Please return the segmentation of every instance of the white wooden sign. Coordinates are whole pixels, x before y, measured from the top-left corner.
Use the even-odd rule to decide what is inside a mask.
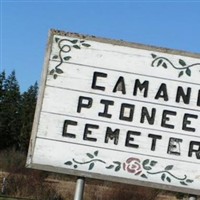
[[[28,167],[75,175],[166,189],[200,195],[200,55],[184,52],[135,44],[55,31],[51,31],[44,69],[42,82],[35,117],[27,163]]]

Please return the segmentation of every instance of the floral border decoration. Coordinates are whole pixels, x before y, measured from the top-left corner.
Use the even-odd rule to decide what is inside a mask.
[[[135,176],[139,176],[142,178],[147,179],[151,176],[158,175],[160,175],[160,177],[163,182],[167,182],[170,184],[173,180],[177,180],[182,185],[186,186],[192,183],[195,180],[189,179],[188,179],[186,174],[182,177],[175,176],[172,171],[174,166],[175,165],[167,165],[164,169],[160,171],[156,171],[155,168],[158,163],[156,160],[154,160],[146,159],[142,161],[141,159],[133,157],[130,157],[125,160],[125,162],[116,161],[110,162],[112,163],[107,163],[103,160],[98,158],[99,154],[99,151],[95,151],[94,153],[86,153],[86,157],[87,161],[82,162],[77,160],[74,158],[70,161],[65,162],[64,164],[73,168],[76,169],[81,165],[88,165],[88,170],[91,171],[94,169],[95,165],[100,164],[104,165],[107,170],[113,170],[116,172],[118,172],[122,170],[127,173],[129,173]]]
[[[184,75],[184,72],[187,76],[191,76],[191,68],[195,66],[199,66],[200,68],[200,63],[196,63],[189,65],[187,65],[185,61],[181,59],[178,60],[179,64],[179,66],[175,66],[168,58],[160,56],[156,56],[158,55],[152,53],[151,55],[153,59],[152,63],[151,64],[152,67],[157,67],[161,66],[166,69],[166,67],[167,69],[169,65],[170,66],[177,70],[178,71],[179,71],[178,77],[180,77]]]
[[[63,62],[68,61],[72,58],[69,54],[72,50],[72,49],[76,49],[79,50],[83,47],[87,47],[87,48],[91,46],[90,44],[86,43],[85,44],[85,40],[81,40],[75,39],[72,40],[68,39],[62,39],[58,37],[55,37],[55,41],[57,44],[59,49],[58,56],[57,54],[52,56],[52,60],[59,61],[59,63],[50,71],[50,75],[53,75],[53,78],[56,79],[58,75],[64,73],[62,69],[59,67],[61,66]]]

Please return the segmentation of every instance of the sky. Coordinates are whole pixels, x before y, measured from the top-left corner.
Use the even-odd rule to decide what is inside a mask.
[[[0,73],[4,70],[8,76],[15,69],[17,79],[19,83],[21,92],[25,91],[36,82],[40,83],[43,64],[48,37],[48,33],[50,29],[55,29],[67,32],[72,32],[100,37],[156,46],[191,52],[200,54],[200,1],[186,1],[182,0],[166,1],[165,0],[159,1],[133,1],[113,1],[107,0],[102,1],[98,0],[88,1],[81,0],[77,1],[43,0],[34,0],[30,1],[26,0],[0,0]]]

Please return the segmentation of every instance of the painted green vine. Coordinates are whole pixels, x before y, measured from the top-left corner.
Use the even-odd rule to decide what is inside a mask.
[[[179,66],[175,66],[168,58],[164,57],[157,56],[156,54],[151,54],[152,58],[154,59],[151,64],[152,67],[159,67],[161,66],[166,69],[166,67],[167,69],[169,65],[170,66],[177,70],[178,72],[179,70],[178,77],[184,76],[183,75],[185,74],[190,77],[192,72],[191,69],[193,67],[199,66],[200,68],[200,63],[196,63],[188,65],[188,64],[185,63],[187,62],[181,59],[178,60]]]
[[[59,49],[58,56],[57,54],[52,56],[52,60],[57,60],[60,62],[50,71],[50,75],[53,75],[53,78],[56,79],[58,75],[64,73],[62,69],[61,70],[61,65],[65,62],[70,60],[72,58],[69,53],[74,49],[80,50],[82,47],[86,47],[87,48],[91,46],[91,45],[87,43],[83,40],[73,39],[74,40],[67,39],[63,39],[56,37],[55,36],[55,41],[57,44]]]
[[[188,179],[187,175],[184,175],[181,177],[176,176],[172,171],[174,167],[173,165],[167,165],[164,169],[160,171],[156,171],[156,166],[159,163],[155,160],[146,159],[142,161],[142,160],[138,158],[132,157],[127,158],[124,162],[118,161],[112,161],[111,163],[107,163],[103,160],[98,157],[99,155],[99,151],[95,151],[94,153],[86,153],[86,161],[79,161],[73,158],[72,161],[68,161],[64,163],[65,165],[70,166],[75,169],[76,169],[81,165],[86,165],[88,166],[88,170],[91,171],[94,169],[95,165],[99,164],[104,165],[105,169],[109,170],[113,170],[116,172],[118,172],[122,170],[127,173],[129,173],[135,176],[139,176],[142,178],[147,179],[151,176],[156,176],[154,175],[160,176],[161,180],[164,182],[168,182],[169,184],[174,180],[179,181],[180,184],[186,186],[192,183],[193,181],[192,179]]]

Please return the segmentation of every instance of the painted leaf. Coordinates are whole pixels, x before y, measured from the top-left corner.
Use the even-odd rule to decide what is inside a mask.
[[[76,44],[78,41],[79,40],[70,40],[71,43]]]
[[[95,151],[94,154],[96,156],[98,156],[98,151]]]
[[[148,177],[144,174],[142,174],[141,177],[144,178],[148,179]]]
[[[87,156],[92,159],[95,157],[91,154],[89,153],[88,153],[87,152]]]
[[[58,75],[56,73],[55,75],[54,73],[53,78],[56,79]]]
[[[152,54],[150,55],[154,58],[158,57],[156,56],[158,55]]]
[[[144,166],[142,167],[146,170],[150,170],[153,169],[149,166]]]
[[[74,48],[79,49],[81,48],[77,45],[73,45]]]
[[[67,61],[71,59],[71,56],[67,56],[63,58],[66,62]]]
[[[190,179],[187,179],[186,182],[188,183],[192,183],[194,181]]]
[[[50,72],[50,75],[53,75],[55,71],[53,68]]]
[[[150,170],[153,169],[149,166],[145,166],[149,164],[150,160],[149,159],[145,159],[147,160],[144,160],[142,164],[144,169],[146,170]]]
[[[68,161],[63,164],[67,165],[71,165],[74,164],[70,161]]]
[[[157,67],[161,65],[163,61],[164,60],[160,59],[157,64]]]
[[[59,56],[55,55],[51,58],[53,59],[57,59],[58,57]]]
[[[63,72],[64,71],[59,68],[56,68],[56,72],[59,74],[62,74]]]
[[[164,181],[166,176],[164,173],[163,173],[161,177],[162,181]]]
[[[56,37],[55,40],[56,43],[61,39]]]
[[[94,166],[94,163],[91,163],[89,166],[89,170],[92,170]]]
[[[121,168],[120,164],[119,167],[118,165],[115,169],[116,172],[120,170]]]
[[[150,160],[148,159],[147,159],[143,161],[142,165],[144,166],[148,164]]]
[[[150,162],[150,166],[152,166],[152,167],[156,165],[157,163],[158,162],[153,160]]]
[[[165,167],[165,170],[169,171],[170,170],[173,168],[173,165],[169,165]]]
[[[184,73],[185,72],[181,71],[178,76],[179,77],[181,77]]]
[[[184,181],[180,181],[180,184],[185,185],[187,185]]]
[[[167,68],[167,64],[165,62],[161,65],[165,68]]]
[[[115,166],[113,165],[109,165],[109,166],[105,168],[110,169],[111,169]]]
[[[86,43],[82,43],[82,46],[89,47],[92,45]]]
[[[166,179],[170,184],[171,180],[168,176]]]
[[[188,67],[186,70],[186,74],[189,76],[191,76],[191,71]]]
[[[179,59],[179,64],[183,66],[186,66],[185,60],[184,62],[182,59]]]

